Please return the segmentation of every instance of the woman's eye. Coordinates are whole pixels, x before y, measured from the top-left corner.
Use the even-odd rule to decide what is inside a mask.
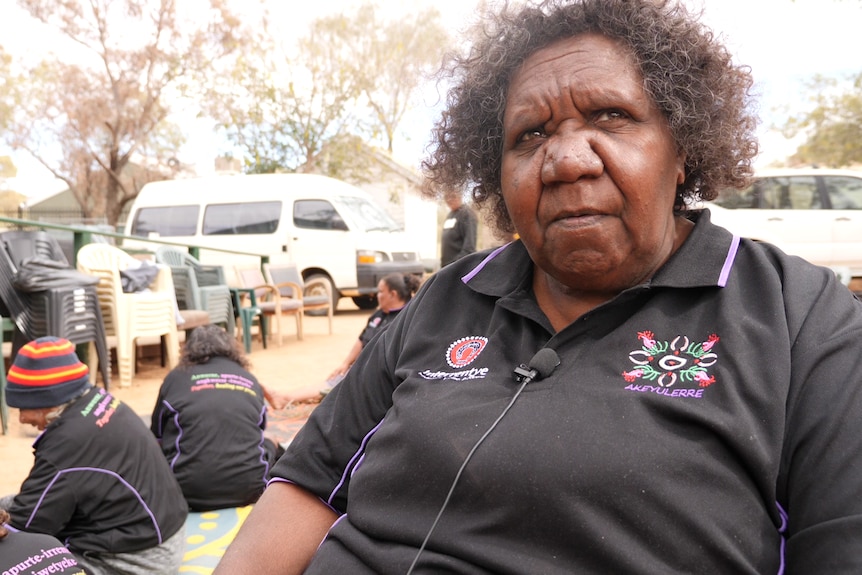
[[[542,138],[545,136],[544,130],[540,128],[532,128],[522,133],[519,139],[520,142],[527,142]]]
[[[596,122],[600,122],[617,121],[627,119],[628,115],[624,112],[618,109],[605,109],[607,110],[602,110],[595,115]]]

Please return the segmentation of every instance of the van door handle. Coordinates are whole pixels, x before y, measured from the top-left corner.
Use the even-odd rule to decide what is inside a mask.
[[[783,221],[783,218],[777,217],[771,217],[766,221]]]
[[[836,221],[850,221],[852,220],[848,217],[839,217],[834,220]]]

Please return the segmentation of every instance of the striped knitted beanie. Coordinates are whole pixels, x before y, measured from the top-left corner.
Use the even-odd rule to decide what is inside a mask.
[[[59,406],[79,396],[89,385],[89,369],[77,358],[74,345],[68,340],[51,336],[47,336],[35,340],[22,347],[18,352],[7,376],[6,398],[8,405],[22,409],[40,409]]]

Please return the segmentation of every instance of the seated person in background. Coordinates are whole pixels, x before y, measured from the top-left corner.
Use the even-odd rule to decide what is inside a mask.
[[[306,388],[292,392],[281,392],[270,389],[265,390],[266,398],[275,409],[282,409],[292,402],[306,400],[326,394],[341,380],[356,360],[365,345],[372,340],[374,336],[384,331],[401,310],[410,300],[421,285],[420,277],[410,274],[391,273],[378,282],[378,309],[370,317],[367,324],[343,361],[327,378],[324,389]]]
[[[51,573],[57,575],[86,575],[84,571],[70,551],[58,540],[50,535],[21,532],[10,532],[5,524],[9,521],[9,514],[4,510],[0,510],[0,573],[7,574]]]
[[[378,309],[371,316],[366,326],[344,360],[327,378],[327,382],[331,382],[330,389],[342,378],[357,359],[364,346],[378,334],[384,331],[413,296],[420,286],[421,281],[416,275],[394,273],[386,276],[378,282]]]
[[[80,565],[95,574],[173,573],[179,568],[184,553],[184,524],[188,511],[180,489],[151,434],[133,410],[104,390],[90,385],[87,367],[76,358],[74,345],[65,339],[48,336],[37,339],[21,348],[8,373],[6,395],[8,405],[20,409],[20,423],[32,425],[43,432],[34,443],[35,463],[18,494],[0,499],[0,507],[10,513],[9,525],[18,530],[52,535],[65,543]]]
[[[279,445],[264,436],[266,424],[266,409],[263,390],[257,379],[248,371],[249,363],[238,343],[220,327],[210,324],[195,328],[184,345],[179,365],[167,375],[161,387],[152,416],[151,428],[161,445],[162,451],[181,487],[190,508],[196,511],[242,506],[255,502],[264,489],[271,466],[280,454]]]

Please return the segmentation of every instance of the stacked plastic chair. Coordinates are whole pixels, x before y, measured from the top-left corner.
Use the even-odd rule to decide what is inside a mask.
[[[190,254],[179,249],[169,246],[161,246],[156,251],[156,261],[170,267],[172,274],[178,306],[182,310],[203,310],[209,313],[210,323],[223,325],[230,335],[235,333],[235,317],[230,290],[226,282],[222,266],[205,266]]]
[[[5,435],[8,431],[9,414],[5,396],[6,380],[5,371],[5,366],[0,366],[4,368],[0,370],[0,426],[2,426],[2,433]],[[0,346],[3,346],[4,334],[3,317],[0,315]]]
[[[141,263],[119,248],[104,244],[89,244],[82,247],[77,254],[77,264],[80,271],[99,277],[97,288],[102,314],[104,318],[106,335],[116,337],[117,360],[121,386],[130,386],[134,374],[136,343],[137,338],[158,336],[162,339],[170,369],[177,366],[179,359],[179,341],[176,322],[177,308],[170,271],[166,266],[160,268],[156,277],[150,285],[148,291],[128,293],[123,291],[120,272],[137,266]]]
[[[91,378],[95,384],[97,372],[94,367],[99,366],[103,385],[107,390],[110,380],[110,358],[106,342],[106,333],[95,285],[74,285],[47,287],[43,290],[24,292],[17,290],[12,282],[23,261],[34,256],[51,260],[72,269],[56,240],[42,230],[30,231],[16,230],[0,233],[0,297],[5,305],[7,314],[15,325],[12,354],[13,359],[22,345],[36,338],[49,335],[65,338],[75,344],[89,343],[88,361],[91,365]]]

